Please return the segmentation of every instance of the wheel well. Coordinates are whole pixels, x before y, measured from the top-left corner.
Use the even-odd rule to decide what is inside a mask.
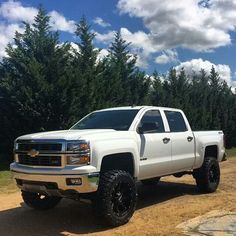
[[[133,155],[130,153],[116,153],[118,154],[113,154],[105,156],[103,158],[101,166],[101,173],[107,172],[107,171],[116,169],[127,171],[132,176],[134,176],[134,170]]]
[[[217,160],[218,154],[218,150],[217,145],[210,145],[212,146],[207,146],[205,149],[205,156],[203,157],[215,157]]]

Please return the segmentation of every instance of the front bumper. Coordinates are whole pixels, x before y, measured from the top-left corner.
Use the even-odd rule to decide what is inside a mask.
[[[51,173],[45,172],[37,173],[38,171],[34,169],[34,173],[27,171],[29,168],[24,169],[24,167],[22,168],[17,167],[12,163],[11,168],[18,187],[23,190],[27,191],[38,192],[44,192],[50,195],[58,195],[62,196],[71,193],[76,193],[80,194],[85,193],[91,193],[97,191],[99,178],[99,173],[95,172],[91,173],[76,174],[72,172],[74,174],[69,174],[68,171],[59,173]],[[73,185],[67,182],[68,179],[80,179],[81,184],[77,185]]]

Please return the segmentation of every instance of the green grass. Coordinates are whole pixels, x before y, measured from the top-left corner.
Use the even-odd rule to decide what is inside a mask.
[[[13,176],[9,169],[9,163],[5,161],[4,162],[0,162],[0,193],[4,192],[5,193],[11,192],[16,190],[17,189],[13,179]]]
[[[232,149],[228,149],[226,150],[227,156],[227,157],[231,158],[229,157],[236,157],[236,148],[230,148]]]
[[[0,171],[0,192],[5,192],[5,190],[10,189],[13,187],[13,180],[12,173],[9,171]]]

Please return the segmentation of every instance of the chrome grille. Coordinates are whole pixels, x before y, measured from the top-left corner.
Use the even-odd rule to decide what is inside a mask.
[[[31,166],[35,166],[56,167],[60,167],[64,164],[63,160],[65,149],[65,141],[63,140],[50,140],[34,139],[32,140],[18,140],[16,141],[15,150],[15,156],[16,160],[19,164]]]

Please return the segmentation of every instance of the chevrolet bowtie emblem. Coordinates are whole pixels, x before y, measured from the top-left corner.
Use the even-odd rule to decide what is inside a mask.
[[[34,149],[33,149],[29,151],[28,150],[27,155],[28,155],[32,157],[37,157],[35,156],[39,155],[39,151],[38,151]]]

